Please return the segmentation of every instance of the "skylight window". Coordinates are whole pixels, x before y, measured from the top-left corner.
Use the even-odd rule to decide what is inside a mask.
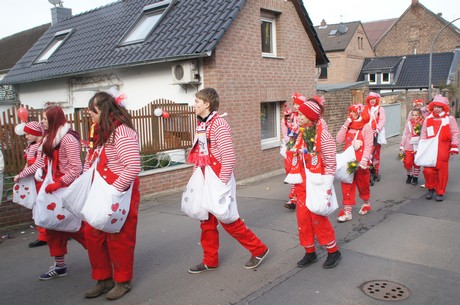
[[[141,14],[121,41],[120,45],[125,45],[143,42],[154,29],[165,12],[171,4],[171,0],[166,0],[153,4],[149,5],[143,8],[143,12]]]
[[[63,31],[57,32],[53,38],[53,39],[39,56],[35,61],[34,63],[39,63],[46,62],[61,46],[71,33],[71,32],[70,28],[69,30],[65,30]]]

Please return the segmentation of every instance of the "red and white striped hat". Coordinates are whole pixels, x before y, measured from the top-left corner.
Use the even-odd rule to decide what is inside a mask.
[[[36,121],[32,121],[27,123],[26,124],[24,127],[24,132],[35,136],[43,136],[44,129],[42,124]]]

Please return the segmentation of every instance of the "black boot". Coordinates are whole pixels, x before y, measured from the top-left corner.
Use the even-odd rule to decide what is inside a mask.
[[[317,262],[317,256],[315,252],[311,253],[306,253],[303,258],[299,261],[297,262],[297,266],[301,268],[306,267],[311,264]]]
[[[323,268],[326,269],[335,268],[333,267],[337,266],[341,258],[341,253],[338,251],[332,253],[328,253],[327,259],[323,265]]]
[[[433,189],[429,189],[426,194],[425,197],[425,198],[429,200],[432,199],[433,195],[434,195],[434,191],[436,190]]]
[[[412,182],[413,176],[411,175],[407,175],[406,184],[411,184]]]
[[[411,184],[413,185],[417,185],[418,183],[418,177],[413,176],[415,177],[412,178],[412,180]]]

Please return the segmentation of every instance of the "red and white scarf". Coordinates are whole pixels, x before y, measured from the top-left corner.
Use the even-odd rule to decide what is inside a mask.
[[[208,122],[212,122],[213,119],[215,119],[214,116],[218,117],[216,111],[213,111],[208,117],[206,121],[198,122],[196,129],[195,141],[190,152],[187,162],[190,163],[197,165],[195,166],[203,167],[210,164],[210,160],[208,146],[207,137],[206,133]]]

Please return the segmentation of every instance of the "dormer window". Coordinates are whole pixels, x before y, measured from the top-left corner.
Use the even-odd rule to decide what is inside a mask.
[[[145,6],[141,14],[138,18],[133,24],[125,36],[121,39],[120,45],[126,45],[143,42],[149,35],[153,31],[155,27],[159,22],[161,18],[170,5],[172,0],[166,0],[160,2]]]
[[[37,58],[34,62],[35,64],[40,63],[46,62],[61,46],[64,42],[70,35],[72,31],[71,29],[67,29],[69,30],[60,31],[55,34],[52,40],[44,50]]]
[[[376,84],[377,82],[377,78],[375,73],[370,73],[369,75],[368,73],[368,78],[369,84]]]

